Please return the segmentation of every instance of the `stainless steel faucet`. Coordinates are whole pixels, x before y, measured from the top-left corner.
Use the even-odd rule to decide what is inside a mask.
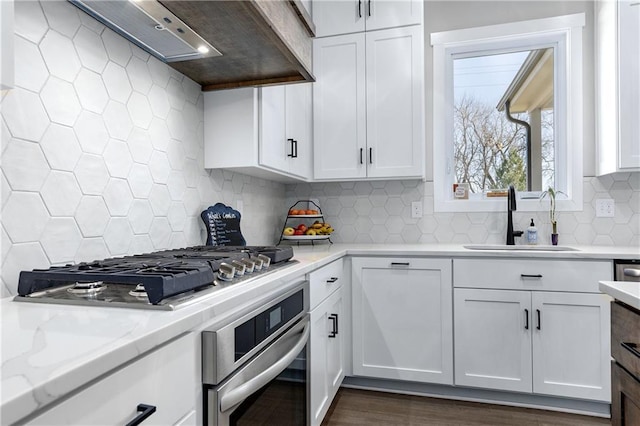
[[[512,212],[517,210],[516,199],[516,194],[514,186],[510,184],[508,191],[507,204],[507,211],[508,217],[506,241],[506,245],[515,245],[515,237],[519,237],[523,235],[523,231],[513,231],[513,223]]]

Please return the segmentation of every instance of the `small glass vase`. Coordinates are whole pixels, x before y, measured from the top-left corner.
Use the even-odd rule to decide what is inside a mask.
[[[552,245],[557,246],[558,244],[558,234],[556,233],[552,233],[551,236],[551,241]]]

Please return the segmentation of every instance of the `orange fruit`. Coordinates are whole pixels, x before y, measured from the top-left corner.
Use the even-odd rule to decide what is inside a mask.
[[[305,213],[307,215],[313,215],[315,214],[313,210],[306,210]]]

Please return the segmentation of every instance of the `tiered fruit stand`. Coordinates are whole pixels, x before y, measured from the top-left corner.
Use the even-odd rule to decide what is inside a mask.
[[[298,200],[295,204],[290,207],[287,212],[287,216],[283,227],[278,245],[283,241],[291,242],[295,242],[299,245],[301,242],[314,244],[318,241],[327,241],[331,244],[330,233],[325,234],[307,235],[285,235],[285,229],[290,228],[296,229],[296,226],[291,226],[295,223],[303,223],[312,219],[324,224],[324,217],[320,208],[313,200]],[[311,222],[306,228],[311,228],[312,224]]]

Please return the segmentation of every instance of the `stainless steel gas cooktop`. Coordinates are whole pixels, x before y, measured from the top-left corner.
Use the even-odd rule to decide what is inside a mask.
[[[294,264],[292,247],[250,246],[198,246],[192,247],[55,267],[44,270],[23,271],[20,275],[18,291],[15,301],[96,306],[131,307],[137,308],[171,310],[223,288],[258,277]]]

